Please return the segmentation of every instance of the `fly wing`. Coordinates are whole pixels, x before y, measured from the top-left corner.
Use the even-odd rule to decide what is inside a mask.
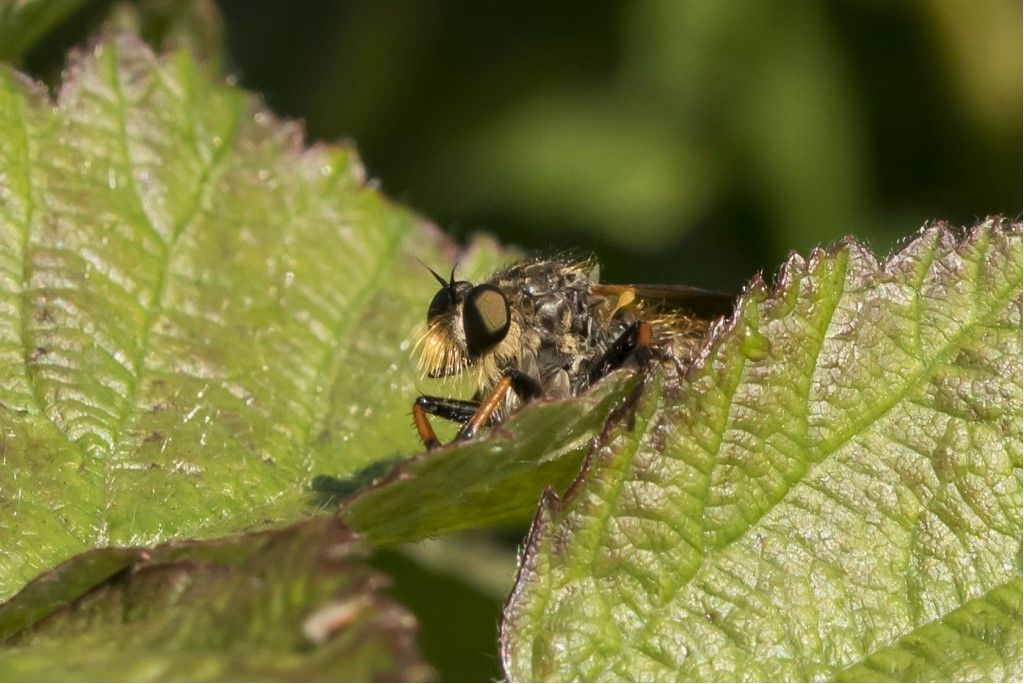
[[[595,284],[592,289],[596,294],[615,298],[624,303],[631,296],[650,303],[664,311],[675,311],[694,318],[712,321],[720,317],[732,315],[736,297],[731,295],[682,285],[627,285]]]

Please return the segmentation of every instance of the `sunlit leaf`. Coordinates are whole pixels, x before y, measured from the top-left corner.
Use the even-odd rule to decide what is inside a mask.
[[[503,627],[502,654],[507,674],[516,680],[808,680],[891,678],[1017,680],[1021,679],[1021,225],[989,220],[958,242],[946,226],[931,227],[882,265],[854,242],[787,263],[775,290],[756,284],[744,298],[731,327],[715,338],[704,361],[684,379],[653,372],[630,414],[620,419],[590,456],[582,480],[564,501],[548,494],[535,521]]]
[[[0,71],[0,417],[3,463],[0,473],[0,599],[9,595],[40,571],[91,547],[150,544],[174,537],[210,536],[307,517],[318,504],[310,485],[319,474],[343,479],[373,464],[421,450],[408,415],[417,377],[409,350],[436,285],[415,258],[447,268],[457,252],[441,234],[369,187],[352,149],[320,145],[306,149],[298,126],[277,121],[239,89],[220,83],[182,51],[158,59],[138,39],[120,36],[73,55],[56,99],[8,68]],[[491,269],[499,257],[493,244],[481,241],[458,261],[465,277]]]

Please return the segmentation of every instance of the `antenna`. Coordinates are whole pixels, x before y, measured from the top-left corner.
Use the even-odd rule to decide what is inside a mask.
[[[448,282],[440,275],[421,260],[417,258],[416,260],[429,271],[442,287],[450,288],[454,282]],[[454,276],[454,268],[452,273]]]

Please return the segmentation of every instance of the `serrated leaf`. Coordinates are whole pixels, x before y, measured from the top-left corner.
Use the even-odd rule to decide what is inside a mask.
[[[358,562],[362,554],[353,534],[334,519],[321,517],[279,530],[202,542],[178,542],[151,549],[104,549],[91,551],[39,577],[0,609],[0,635],[9,637],[0,653],[0,680],[108,680],[147,681],[230,679],[261,680],[419,680],[432,678],[430,669],[420,661],[414,641],[414,617],[379,592],[386,583],[384,576]],[[79,584],[83,564],[123,568],[73,602],[27,628],[14,630],[19,617],[31,612],[40,596],[67,593],[66,586]]]
[[[0,599],[11,594],[39,571],[90,547],[150,544],[173,537],[213,536],[308,516],[316,501],[309,489],[316,475],[346,477],[381,460],[421,451],[408,414],[418,377],[408,351],[434,286],[416,258],[440,265],[453,263],[455,250],[439,233],[367,186],[353,149],[320,145],[304,150],[299,128],[269,116],[244,92],[218,82],[183,52],[157,58],[134,37],[103,38],[88,51],[72,55],[57,100],[9,69],[0,69],[0,419],[4,468],[0,469]],[[493,267],[501,256],[484,240],[458,261],[467,278]]]
[[[1014,679],[1021,678],[1021,226],[993,220],[976,227],[959,244],[945,225],[933,226],[881,266],[856,242],[787,263],[775,292],[757,285],[743,298],[731,328],[715,337],[701,365],[684,380],[654,373],[635,407],[632,428],[622,419],[592,455],[578,488],[564,503],[549,494],[536,518],[502,629],[502,659],[509,677],[518,680],[825,680],[841,678]]]

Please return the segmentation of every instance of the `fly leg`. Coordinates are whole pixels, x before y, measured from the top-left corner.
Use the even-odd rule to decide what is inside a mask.
[[[417,398],[412,409],[415,425],[421,439],[428,450],[435,448],[440,444],[427,416],[432,415],[464,425],[478,412],[480,406],[479,402],[423,395]]]
[[[610,372],[623,366],[630,356],[635,354],[638,361],[642,364],[646,364],[652,357],[655,351],[652,346],[653,340],[651,325],[645,321],[637,321],[630,324],[625,330],[594,363],[589,372],[588,385],[592,385]]]
[[[503,374],[501,378],[489,394],[481,403],[473,415],[463,425],[456,437],[456,441],[470,438],[483,426],[490,420],[493,414],[505,398],[508,391],[513,391],[524,403],[541,395],[542,389],[539,383],[527,374],[514,369],[508,369]]]

